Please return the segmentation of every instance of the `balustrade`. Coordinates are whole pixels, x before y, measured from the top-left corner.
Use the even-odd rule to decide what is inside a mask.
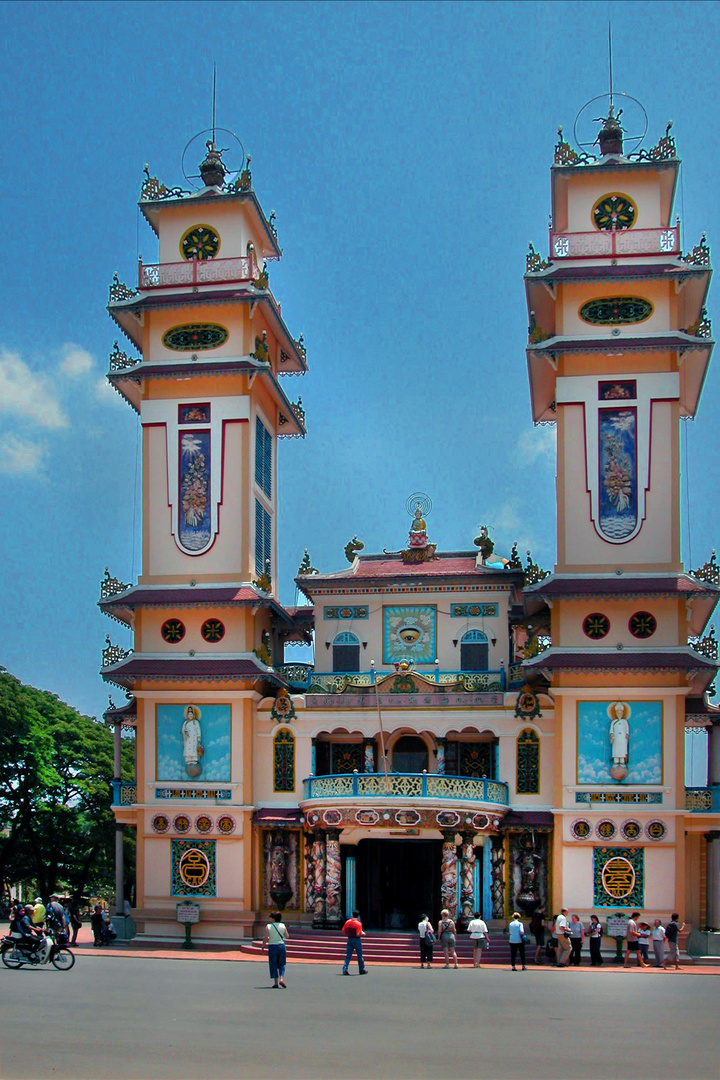
[[[506,783],[485,778],[426,773],[418,774],[390,773],[387,778],[381,772],[369,774],[358,773],[309,777],[304,780],[304,800],[323,799],[371,798],[428,799],[451,799],[507,806],[509,802],[509,791]]]
[[[680,254],[680,239],[679,226],[669,228],[613,230],[609,231],[597,230],[590,232],[550,232],[550,248],[551,258],[561,260],[583,258],[612,257],[625,257],[641,255],[672,254]]]
[[[685,792],[685,809],[690,812],[695,813],[720,813],[720,785],[713,785],[705,788],[692,788],[686,787]]]
[[[156,264],[139,264],[138,289],[145,290],[183,286],[192,286],[221,283],[256,282],[260,276],[260,271],[253,255],[226,259],[211,259],[201,260],[193,259],[188,261]]]

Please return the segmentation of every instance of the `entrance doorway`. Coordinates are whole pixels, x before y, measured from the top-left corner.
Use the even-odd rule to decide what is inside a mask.
[[[405,840],[367,839],[359,842],[356,849],[357,885],[356,898],[363,922],[368,928],[384,930],[407,930],[416,928],[422,914],[426,912],[434,923],[438,920],[441,904],[441,874],[442,840]]]

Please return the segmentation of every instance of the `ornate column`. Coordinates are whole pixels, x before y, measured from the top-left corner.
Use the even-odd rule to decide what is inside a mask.
[[[436,769],[437,774],[445,774],[445,756],[446,740],[443,738],[437,738]]]
[[[475,862],[474,833],[468,832],[462,834],[462,864],[461,897],[462,919],[465,928],[473,916],[474,904],[474,876]]]
[[[365,773],[374,773],[374,740],[370,739],[363,739],[363,767]]]
[[[334,829],[328,829],[326,835],[326,920],[328,926],[339,927],[343,924],[341,901],[341,874],[340,830]]]
[[[448,909],[453,916],[457,905],[457,854],[454,830],[442,830],[443,840],[441,874],[441,897],[442,907]]]
[[[116,823],[115,832],[115,915],[124,916],[124,864],[123,841],[123,826]],[[122,724],[117,720],[114,725],[114,779],[117,785],[116,790],[120,791],[122,769],[121,768],[121,748]]]
[[[714,723],[708,730],[708,786],[720,785],[720,725]]]
[[[305,899],[304,906],[304,912],[309,913],[314,912],[314,885],[315,873],[313,857],[313,849],[312,836],[310,832],[304,832],[304,895]]]
[[[491,868],[492,878],[491,882],[492,918],[505,918],[505,876],[504,869],[505,863],[504,838],[502,834],[492,836],[491,841],[492,845],[491,854]]]
[[[707,904],[706,921],[709,929],[720,929],[720,830],[714,830],[705,834],[705,838],[707,842],[706,861],[706,886]]]
[[[326,891],[325,860],[325,836],[321,830],[315,830],[312,848],[312,853],[314,869],[314,884],[313,888],[314,908],[313,927],[325,927],[326,919],[325,899]]]

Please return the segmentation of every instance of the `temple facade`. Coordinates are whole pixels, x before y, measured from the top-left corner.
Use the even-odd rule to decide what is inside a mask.
[[[135,829],[137,857],[133,918],[140,933],[177,936],[176,904],[192,899],[200,905],[203,937],[252,937],[273,908],[303,926],[338,927],[354,906],[374,929],[413,928],[421,912],[450,908],[463,924],[475,909],[488,919],[567,907],[587,916],[637,908],[665,919],[676,909],[693,927],[720,926],[720,719],[708,696],[717,668],[717,645],[707,626],[720,591],[715,557],[694,573],[684,570],[680,550],[680,421],[695,415],[713,344],[705,304],[711,271],[706,240],[683,256],[673,206],[679,161],[669,133],[652,150],[624,155],[621,129],[611,110],[601,129],[599,155],[578,154],[560,137],[551,174],[552,216],[548,259],[531,249],[525,277],[529,316],[528,367],[533,421],[557,424],[557,565],[548,573],[513,549],[501,558],[483,527],[472,551],[443,552],[430,540],[430,500],[420,493],[408,499],[408,532],[398,523],[394,549],[368,555],[356,536],[346,545],[344,568],[320,574],[306,553],[296,581],[306,603],[288,608],[277,598],[276,439],[305,436],[303,406],[285,396],[286,378],[306,371],[306,349],[290,335],[269,285],[268,262],[281,254],[274,225],[259,206],[247,162],[230,183],[221,154],[210,142],[195,192],[168,188],[147,174],[139,207],[159,241],[159,263],[139,266],[138,288],[111,285],[109,312],[138,355],[112,350],[108,379],[141,417],[143,436],[143,567],[137,584],[105,576],[100,608],[134,631],[131,652],[107,643],[101,673],[128,695],[105,714],[115,729],[118,905],[124,896],[123,830]],[[708,785],[685,788],[686,728],[709,729]],[[136,727],[135,783],[120,781],[121,726]],[[292,663],[294,643],[314,644],[314,663]]]

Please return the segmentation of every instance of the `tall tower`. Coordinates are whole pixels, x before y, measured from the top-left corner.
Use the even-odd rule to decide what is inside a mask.
[[[554,574],[526,590],[527,603],[551,608],[551,648],[524,664],[529,676],[548,681],[556,707],[553,887],[553,909],[642,908],[666,915],[675,909],[698,922],[702,913],[687,909],[690,877],[699,873],[700,835],[709,823],[685,817],[684,732],[687,716],[709,712],[703,698],[718,665],[687,641],[701,638],[718,596],[717,575],[684,573],[680,549],[680,420],[695,416],[713,345],[705,304],[711,275],[709,250],[704,237],[689,254],[681,255],[679,222],[672,215],[680,164],[669,128],[653,149],[627,154],[612,103],[598,136],[598,157],[575,152],[560,134],[551,175],[552,207],[549,260],[530,249],[525,280],[530,325],[527,354],[533,421],[557,424],[557,563]]]
[[[137,921],[141,930],[173,931],[174,897],[201,896],[207,918],[223,921],[223,934],[243,934],[253,925],[251,815],[253,804],[253,730],[255,705],[278,681],[271,664],[282,657],[282,639],[292,622],[275,597],[277,537],[276,439],[305,434],[303,409],[286,397],[281,378],[307,370],[304,345],[290,334],[269,285],[267,262],[281,257],[273,216],[266,216],[253,190],[248,158],[232,183],[220,150],[210,141],[200,168],[199,190],[169,189],[147,172],[138,206],[160,244],[157,264],[140,263],[136,290],[113,280],[108,312],[139,355],[131,358],[115,342],[107,378],[140,416],[142,425],[142,572],[137,584],[127,585],[108,576],[102,587],[101,609],[132,628],[135,647],[129,654],[109,645],[104,655],[103,677],[132,694],[129,706],[105,714],[111,722],[137,721],[137,773],[135,786],[115,784],[117,822],[137,829]]]

